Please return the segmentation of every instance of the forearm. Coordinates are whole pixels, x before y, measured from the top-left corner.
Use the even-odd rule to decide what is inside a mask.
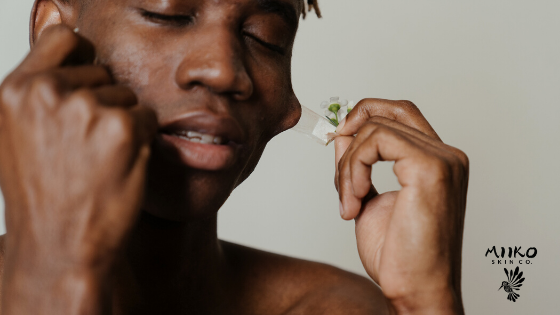
[[[1,315],[53,314],[62,315],[86,314],[90,315],[106,314],[105,310],[110,301],[107,297],[106,267],[102,269],[75,263],[54,253],[47,257],[33,250],[20,247],[16,248],[7,246],[5,254],[2,291]]]

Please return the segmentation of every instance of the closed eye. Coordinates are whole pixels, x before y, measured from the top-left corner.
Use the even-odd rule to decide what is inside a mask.
[[[280,46],[269,43],[253,35],[248,33],[244,33],[243,35],[255,41],[266,48],[279,54],[284,55],[286,54],[286,50]]]
[[[148,11],[141,9],[141,15],[148,20],[154,22],[158,24],[165,24],[178,27],[185,26],[193,22],[193,16],[187,15],[167,15],[154,12]]]

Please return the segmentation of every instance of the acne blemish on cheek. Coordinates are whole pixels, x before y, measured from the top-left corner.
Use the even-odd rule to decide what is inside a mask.
[[[321,144],[327,146],[337,136],[336,129],[339,124],[352,109],[351,104],[346,100],[340,100],[339,97],[331,97],[329,102],[325,101],[321,103],[321,108],[325,109],[325,116],[321,116],[310,109],[302,105],[302,112],[300,120],[292,129],[293,130],[303,134]]]

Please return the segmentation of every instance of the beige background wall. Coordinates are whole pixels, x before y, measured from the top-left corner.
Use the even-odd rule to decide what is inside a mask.
[[[559,183],[560,129],[560,18],[560,1],[348,1],[320,0],[325,19],[310,18],[301,24],[294,54],[293,69],[294,87],[302,103],[317,111],[320,102],[336,95],[356,101],[365,97],[411,100],[417,104],[444,141],[465,150],[471,160],[471,175],[464,245],[463,274],[464,301],[467,312],[473,314],[552,314],[558,307],[560,219]],[[332,183],[334,170],[332,146],[324,148],[291,131],[279,136],[270,144],[253,176],[235,191],[221,211],[219,229],[221,238],[276,252],[329,263],[365,275],[357,255],[352,223],[339,220],[337,195]],[[5,76],[27,51],[27,26],[31,0],[0,0],[0,77]],[[508,301],[504,292],[496,290],[505,279],[502,265],[492,265],[490,257],[484,257],[487,247],[507,246],[537,247],[538,253],[530,265],[520,265],[526,279],[516,303]],[[388,163],[374,168],[374,181],[381,191],[399,189]],[[2,219],[0,231],[4,231]]]

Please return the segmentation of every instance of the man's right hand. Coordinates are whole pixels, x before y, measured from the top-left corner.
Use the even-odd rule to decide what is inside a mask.
[[[4,271],[4,303],[9,299],[10,285],[27,287],[25,279],[36,276],[44,283],[49,283],[48,278],[59,279],[67,271],[94,269],[96,273],[107,271],[126,234],[130,229],[141,205],[147,161],[150,153],[149,145],[157,129],[156,115],[151,109],[137,105],[136,95],[128,88],[114,83],[107,69],[93,64],[95,53],[92,44],[65,26],[55,26],[45,30],[25,60],[5,80],[0,87],[0,182],[6,205],[6,253]]]

